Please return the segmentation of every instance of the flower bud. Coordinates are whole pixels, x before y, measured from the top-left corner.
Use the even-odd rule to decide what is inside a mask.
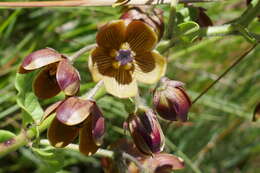
[[[165,139],[159,123],[154,112],[150,109],[146,108],[139,108],[136,114],[131,114],[128,119],[128,127],[135,144],[140,151],[145,154],[152,155],[153,153],[157,153],[162,151],[164,147]]]
[[[48,138],[51,144],[55,147],[64,147],[73,142],[76,137],[79,136],[79,151],[84,154],[88,156],[94,154],[102,143],[102,141],[105,131],[105,120],[103,114],[101,110],[98,106],[95,101],[91,100],[84,100],[80,98],[76,97],[70,97],[65,100],[57,102],[48,107],[45,112],[43,119],[45,119],[51,114],[55,112],[56,115],[50,126],[48,130]]]
[[[24,59],[22,64],[19,69],[19,73],[28,73],[38,69],[42,69],[37,75],[34,80],[33,84],[33,88],[35,95],[39,98],[43,99],[47,99],[55,96],[62,91],[68,96],[72,96],[76,94],[79,90],[80,84],[80,76],[77,70],[72,66],[67,58],[63,55],[53,49],[49,48],[45,48],[31,53]]]
[[[142,21],[152,27],[158,35],[158,40],[160,40],[162,38],[164,30],[163,13],[163,12],[161,9],[157,8],[150,9],[150,7],[146,6],[135,6],[133,7],[127,8],[123,14],[120,18],[121,19],[126,20],[128,24],[129,23],[134,20],[138,20]]]
[[[163,77],[160,82],[161,86],[156,89],[154,93],[153,102],[153,104],[158,114],[163,118],[167,120],[174,121],[180,120],[183,121],[187,121],[187,114],[191,105],[191,102],[188,96],[183,87],[184,84],[178,81],[174,81],[167,79],[169,78]]]

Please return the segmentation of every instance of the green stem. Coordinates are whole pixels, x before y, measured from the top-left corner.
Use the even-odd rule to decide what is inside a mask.
[[[49,116],[39,127],[38,125],[38,132],[37,131],[36,129],[35,131],[35,127],[31,128],[26,131],[25,130],[21,130],[21,132],[16,136],[15,137],[8,140],[4,142],[0,143],[0,157],[2,157],[7,154],[14,151],[23,146],[27,144],[32,139],[35,137],[36,137],[37,134],[39,132],[40,133],[47,129],[51,122],[54,117],[55,116]]]

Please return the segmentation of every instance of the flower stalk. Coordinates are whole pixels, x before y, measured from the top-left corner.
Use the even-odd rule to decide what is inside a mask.
[[[84,95],[81,97],[88,100],[93,100],[95,95],[97,94],[100,89],[101,91],[101,89],[103,86],[103,80],[100,81],[96,84],[94,88],[93,88],[88,92]]]
[[[76,61],[74,60],[83,54],[89,51],[95,47],[97,45],[95,44],[90,44],[92,45],[87,45],[82,48],[67,58],[71,61],[70,62],[74,63],[72,62]]]

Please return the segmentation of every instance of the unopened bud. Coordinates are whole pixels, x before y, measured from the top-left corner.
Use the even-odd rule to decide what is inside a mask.
[[[153,102],[155,108],[158,114],[163,118],[167,120],[174,121],[180,120],[183,121],[187,121],[187,116],[189,109],[191,105],[191,102],[188,96],[183,87],[184,84],[178,81],[174,81],[167,79],[169,78],[163,77],[160,82],[161,86],[156,89],[154,93]]]
[[[146,108],[144,109],[139,109],[136,114],[131,114],[128,119],[128,127],[132,137],[136,146],[141,152],[145,154],[152,155],[153,153],[157,153],[162,151],[164,147],[165,139],[159,123],[154,112],[150,109]]]

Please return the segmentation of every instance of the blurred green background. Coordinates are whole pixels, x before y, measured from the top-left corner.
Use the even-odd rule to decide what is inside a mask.
[[[252,53],[223,78],[205,95],[193,106],[189,114],[189,122],[183,124],[177,123],[169,124],[162,120],[162,125],[167,138],[166,151],[181,157],[186,161],[186,169],[177,172],[189,173],[193,172],[200,173],[234,173],[260,173],[260,123],[251,121],[255,105],[260,101],[260,47],[258,46]],[[95,43],[95,37],[98,26],[113,19],[117,19],[120,15],[120,9],[109,7],[80,7],[76,8],[50,8],[14,9],[0,8],[0,128],[17,133],[22,129],[20,110],[16,102],[16,91],[14,85],[17,67],[26,55],[35,50],[47,47],[51,47],[62,53],[69,55],[86,45]],[[224,36],[226,37],[204,38],[192,44],[177,45],[169,51],[169,58],[167,76],[172,79],[184,82],[189,95],[193,99],[211,83],[251,45],[239,36]],[[81,172],[94,173],[102,173],[99,158],[93,157],[85,157],[77,152],[61,150],[55,151],[58,157],[50,159],[58,163],[50,163],[42,158],[28,146],[20,149],[0,159],[0,173],[57,172],[61,173],[70,172],[77,173]],[[130,138],[123,133],[122,125],[127,116],[122,100],[106,95],[98,100],[98,104],[103,108],[107,123],[107,130],[105,138],[104,148],[120,138]],[[220,25],[237,18],[246,8],[245,0],[230,0],[211,3],[200,3],[195,5],[205,7],[215,25]],[[88,53],[75,60],[75,66],[81,72],[82,82],[81,93],[84,93],[94,85],[87,67]],[[260,34],[260,23],[255,19],[249,26],[249,30]],[[142,90],[147,91],[144,96],[151,104],[151,93],[148,86],[141,85]],[[169,5],[160,5],[164,10],[166,24],[169,14]],[[61,95],[53,99],[41,102],[44,108],[48,105],[61,97]],[[40,138],[46,138],[46,134],[42,133]]]

